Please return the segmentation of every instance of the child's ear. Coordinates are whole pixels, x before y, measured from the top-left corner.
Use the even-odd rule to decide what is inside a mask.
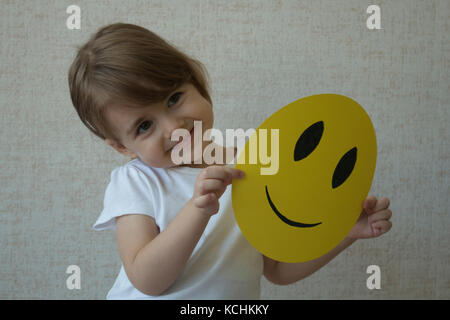
[[[120,143],[109,139],[105,139],[105,142],[112,147],[117,151],[122,154],[131,158],[135,158],[137,157],[133,152],[129,150],[124,146]]]

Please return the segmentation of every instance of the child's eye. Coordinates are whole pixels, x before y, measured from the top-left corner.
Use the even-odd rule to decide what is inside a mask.
[[[168,102],[168,106],[170,107],[178,102],[182,94],[182,92],[178,92],[174,94],[169,98]]]
[[[140,135],[142,132],[141,133],[140,129],[143,129],[145,133],[150,127],[152,123],[151,121],[144,121],[137,129],[137,135]]]

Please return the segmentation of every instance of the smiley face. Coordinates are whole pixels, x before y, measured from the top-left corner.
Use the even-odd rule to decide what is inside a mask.
[[[376,158],[376,139],[373,125],[364,109],[355,101],[347,97],[334,94],[321,94],[300,99],[280,109],[262,123],[251,137],[238,157],[235,167],[245,172],[244,179],[233,180],[232,189],[232,199],[236,220],[243,234],[252,245],[267,257],[284,262],[301,262],[314,259],[328,252],[343,240],[359,217],[363,200],[367,197],[375,170]],[[272,129],[278,129],[279,137],[277,144],[279,152],[277,173],[270,175],[261,174],[260,169],[268,165],[259,161],[255,164],[248,163],[249,145],[259,137],[258,132],[263,129],[270,133]],[[268,138],[267,150],[274,150],[275,146],[271,146],[272,140]]]

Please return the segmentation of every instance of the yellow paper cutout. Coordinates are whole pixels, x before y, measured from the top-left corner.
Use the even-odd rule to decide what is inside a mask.
[[[370,189],[376,165],[377,148],[375,130],[369,117],[363,108],[355,101],[345,96],[334,94],[321,94],[303,98],[289,104],[276,112],[262,123],[248,141],[239,156],[235,167],[245,172],[244,179],[234,179],[232,183],[232,199],[236,220],[244,236],[256,249],[269,258],[283,262],[302,262],[315,259],[327,253],[339,244],[349,232],[357,220],[362,210],[362,204]],[[267,166],[258,160],[257,164],[248,164],[249,146],[257,138],[260,129],[267,129],[267,134],[273,129],[278,129],[279,167],[276,174],[268,175],[261,174],[261,168]],[[267,150],[271,151],[271,138],[267,137]]]

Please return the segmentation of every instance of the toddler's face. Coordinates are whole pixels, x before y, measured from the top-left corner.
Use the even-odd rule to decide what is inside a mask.
[[[173,92],[162,102],[137,109],[114,106],[105,110],[105,117],[114,128],[122,144],[118,144],[108,139],[105,141],[121,153],[130,157],[137,157],[149,166],[163,168],[175,166],[171,158],[172,148],[179,142],[171,141],[172,132],[177,129],[187,129],[193,135],[194,121],[202,121],[203,132],[213,127],[213,116],[212,105],[199,93],[194,85],[186,83]],[[194,147],[192,142],[191,147],[192,163],[194,163]],[[208,142],[203,142],[203,150]]]

